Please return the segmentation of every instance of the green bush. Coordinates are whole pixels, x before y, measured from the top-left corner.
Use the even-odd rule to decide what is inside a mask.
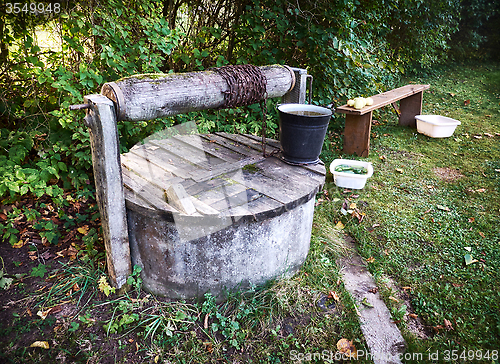
[[[84,95],[98,92],[102,84],[133,74],[203,70],[209,67],[245,63],[260,65],[277,63],[306,68],[314,77],[314,102],[320,104],[339,103],[358,94],[371,94],[392,87],[398,77],[407,68],[432,65],[445,57],[451,35],[459,28],[460,9],[467,4],[462,0],[438,0],[433,2],[406,0],[385,0],[381,2],[350,0],[334,3],[324,0],[309,0],[294,2],[283,0],[209,1],[98,0],[85,3],[70,1],[64,3],[58,15],[43,17],[27,13],[9,14],[3,4],[0,10],[0,129],[0,196],[18,196],[26,193],[60,195],[63,189],[88,187],[91,180],[91,157],[88,131],[81,121],[84,113],[68,111],[68,105],[81,103]],[[259,107],[255,105],[246,108],[201,112],[142,123],[120,122],[118,126],[122,148],[125,150],[144,137],[167,126],[197,118],[201,131],[260,132],[262,115]],[[273,136],[277,127],[276,114],[270,100],[268,107],[268,135]],[[51,47],[43,46],[40,30],[55,35],[58,40]],[[475,13],[480,19],[484,14],[483,7]]]

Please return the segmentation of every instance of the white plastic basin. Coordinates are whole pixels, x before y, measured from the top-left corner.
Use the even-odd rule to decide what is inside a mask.
[[[363,189],[366,183],[367,179],[373,175],[373,167],[371,163],[362,161],[341,159],[335,159],[330,166],[330,170],[334,177],[335,184],[339,187],[353,189]],[[353,166],[365,167],[369,173],[366,174],[355,174],[343,172],[335,171],[335,167],[343,164]]]
[[[433,138],[441,138],[450,137],[461,122],[457,120],[451,118],[438,115],[417,115],[415,116],[417,127],[417,131],[422,134],[426,135]]]

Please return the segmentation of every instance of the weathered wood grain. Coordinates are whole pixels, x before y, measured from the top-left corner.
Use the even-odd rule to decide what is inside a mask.
[[[366,106],[358,110],[345,105],[339,107],[334,111],[346,114],[346,118],[344,136],[344,146],[343,151],[347,154],[355,154],[366,158],[369,154],[371,125],[372,123],[372,111],[390,104],[400,101],[400,107],[399,124],[405,126],[416,127],[415,116],[421,113],[422,108],[423,92],[431,86],[427,85],[415,85],[411,84],[398,88],[371,97],[374,101],[371,106]]]
[[[152,140],[122,157],[127,177],[126,186],[152,206],[172,214],[190,215],[186,210],[176,206],[170,206],[165,200],[160,203],[162,191],[167,191],[174,182],[179,183],[190,197],[198,215],[212,215],[231,216],[237,219],[263,219],[276,216],[284,211],[290,210],[312,198],[321,188],[324,182],[326,173],[324,165],[292,166],[275,157],[263,157],[260,138],[254,136],[219,133],[206,135],[180,135],[164,140]],[[279,142],[268,138],[267,143],[270,151],[279,148]],[[138,185],[132,186],[129,179],[139,181]],[[148,151],[144,158],[136,154],[141,152]],[[140,205],[143,210],[149,207]],[[159,147],[152,151],[150,147]],[[216,161],[213,165],[207,161]],[[133,206],[131,200],[127,206]],[[143,185],[149,183],[149,188]]]
[[[390,90],[380,94],[372,96],[372,98],[374,101],[371,106],[366,106],[359,110],[349,106],[345,105],[338,107],[335,111],[339,113],[349,114],[356,115],[363,115],[367,113],[400,100],[422,92],[430,87],[430,85],[415,85],[411,84],[396,89]]]
[[[108,271],[112,285],[117,288],[122,288],[126,283],[128,276],[132,273],[128,235],[123,183],[121,170],[118,133],[114,105],[109,99],[101,95],[87,95],[84,102],[90,106],[87,112],[86,119],[89,126],[94,176],[96,187],[96,196],[101,216]]]
[[[117,107],[118,120],[128,120],[132,121],[149,120],[193,111],[219,108],[224,102],[224,92],[228,91],[228,86],[225,80],[216,71],[203,71],[199,72],[164,74],[149,74],[133,76],[119,80],[113,83],[107,83],[102,86],[101,94],[111,99]],[[267,80],[267,98],[283,97],[292,87],[295,81],[295,75],[286,67],[279,65],[259,67]]]

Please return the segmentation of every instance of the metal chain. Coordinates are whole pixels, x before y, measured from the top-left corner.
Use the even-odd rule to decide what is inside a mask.
[[[267,115],[266,111],[267,107],[267,80],[260,68],[252,65],[230,65],[211,69],[222,76],[228,86],[228,91],[224,91],[224,103],[218,108],[233,108],[239,106],[246,106],[259,102],[260,104],[263,116],[262,125],[262,148],[264,157],[268,157],[276,152],[266,155],[266,119]]]

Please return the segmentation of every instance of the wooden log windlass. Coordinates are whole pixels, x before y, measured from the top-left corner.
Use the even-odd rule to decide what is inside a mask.
[[[100,93],[112,100],[115,104],[118,120],[138,121],[145,120],[151,120],[183,113],[208,109],[217,109],[224,105],[225,99],[225,94],[229,92],[230,87],[222,75],[215,70],[197,72],[165,74],[148,74],[131,76],[117,81],[104,84]],[[295,82],[295,74],[288,66],[273,65],[258,67],[267,81],[266,90],[267,98],[281,97],[293,89]]]

